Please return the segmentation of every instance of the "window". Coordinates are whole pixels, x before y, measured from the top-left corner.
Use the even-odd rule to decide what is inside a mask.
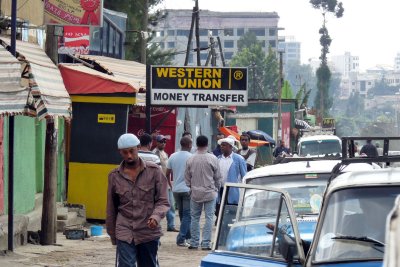
[[[234,41],[232,40],[225,40],[224,43],[224,48],[233,48],[234,46]]]
[[[217,29],[214,29],[210,30],[212,36],[218,36],[218,30]]]
[[[167,44],[167,48],[175,48],[175,42],[168,42]]]
[[[276,29],[272,28],[270,28],[269,31],[269,36],[276,36]]]
[[[274,40],[269,40],[269,45],[274,48],[276,47],[276,41]]]
[[[167,33],[168,36],[174,36],[175,34],[175,30],[168,30]]]
[[[228,60],[232,59],[233,55],[233,52],[225,52],[224,55],[225,59]]]
[[[208,46],[209,46],[207,41],[201,41],[200,44],[200,48],[208,48]]]
[[[250,28],[249,31],[250,32],[254,33],[256,36],[265,36],[265,28]]]
[[[161,49],[164,49],[165,47],[163,42],[159,42],[161,43],[158,43],[158,47]]]
[[[199,35],[202,36],[208,36],[208,30],[206,29],[200,29],[199,31]]]
[[[177,30],[177,36],[189,36],[189,30]]]
[[[200,59],[202,60],[206,60],[208,56],[208,53],[200,53]]]
[[[265,48],[265,40],[260,40],[259,43],[260,43],[261,47]]]
[[[243,36],[244,34],[244,28],[238,28],[237,31],[237,36]]]
[[[224,29],[224,36],[234,36],[234,30],[231,28],[227,29]]]

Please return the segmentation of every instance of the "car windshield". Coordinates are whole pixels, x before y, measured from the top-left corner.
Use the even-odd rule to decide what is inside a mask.
[[[337,140],[312,140],[308,141],[305,141],[301,142],[299,150],[299,156],[312,156],[331,155],[335,156],[336,154],[340,155],[341,151],[341,146],[339,141]]]
[[[275,176],[258,177],[250,180],[246,183],[260,185],[266,185],[268,186],[282,189],[288,192],[292,200],[296,216],[301,216],[309,214],[314,214],[318,213],[321,205],[323,193],[326,187],[328,179],[330,175],[329,173],[308,173],[306,174],[298,174]]]
[[[316,250],[312,258],[314,262],[331,262],[355,260],[378,259],[382,259],[384,255],[384,250],[386,217],[393,207],[396,196],[400,194],[400,187],[384,187],[371,187],[344,189],[333,193],[327,203],[326,212],[322,219],[323,223],[320,234],[316,242]]]

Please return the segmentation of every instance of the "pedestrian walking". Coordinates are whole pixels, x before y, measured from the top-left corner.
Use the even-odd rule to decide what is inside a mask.
[[[159,244],[159,240],[162,235],[160,224],[161,219],[164,217],[169,208],[167,196],[167,180],[159,166],[151,162],[146,162],[138,156],[138,147],[140,143],[139,139],[133,134],[122,134],[118,140],[118,148],[123,160],[120,166],[111,171],[108,178],[107,205],[106,227],[111,239],[112,244],[117,246],[117,266],[136,266],[136,262],[139,267],[159,267],[157,255]]]
[[[360,156],[373,157],[377,157],[378,155],[378,151],[376,147],[372,144],[372,140],[368,139],[370,140],[366,140],[366,144],[361,148],[360,152]]]
[[[218,133],[216,136],[217,145],[215,149],[213,150],[213,154],[217,157],[222,154],[220,146],[218,143],[219,140],[225,138],[225,135],[222,133]]]
[[[211,245],[212,225],[215,208],[215,203],[218,191],[221,185],[221,176],[217,159],[214,155],[207,152],[208,144],[208,138],[202,135],[197,137],[196,141],[197,151],[194,155],[187,160],[185,174],[185,179],[186,185],[191,189],[191,239],[189,249],[197,249],[200,245],[203,250],[211,250]],[[202,239],[200,243],[200,219],[203,207],[204,207],[205,221],[202,232]]]
[[[149,161],[154,163],[160,166],[161,165],[160,158],[151,151],[152,141],[153,141],[152,136],[146,133],[145,133],[141,136],[140,137],[140,146],[138,154],[144,161]]]
[[[172,154],[168,160],[167,169],[167,177],[173,176],[173,181],[172,190],[176,205],[177,205],[180,221],[181,222],[179,232],[177,236],[176,243],[179,246],[188,246],[188,243],[185,241],[189,241],[191,237],[190,230],[191,219],[190,210],[190,191],[189,187],[185,184],[185,168],[187,160],[192,156],[191,152],[192,144],[192,140],[189,136],[185,136],[180,139],[181,150]]]
[[[242,156],[235,153],[232,151],[236,148],[235,145],[235,140],[229,137],[221,139],[217,142],[221,145],[222,154],[218,157],[220,170],[221,172],[223,184],[227,182],[232,183],[241,183],[243,178],[247,172],[246,162]],[[237,204],[239,199],[239,188],[231,188],[228,193],[228,204]],[[220,195],[222,197],[222,190]]]
[[[249,144],[251,140],[251,136],[246,133],[243,133],[240,137],[241,149],[239,149],[236,153],[240,155],[245,159],[246,163],[247,171],[249,171],[253,170],[255,165],[257,153],[254,149],[249,148]]]
[[[154,148],[152,152],[160,158],[161,166],[164,175],[166,175],[168,158],[168,154],[165,152],[165,148],[167,140],[165,136],[163,135],[157,135],[156,138],[157,144],[155,148]],[[169,183],[168,192],[168,199],[170,206],[170,210],[168,211],[166,216],[167,220],[167,231],[174,232],[178,232],[180,231],[175,228],[175,203],[174,198],[172,192],[172,187],[171,180],[168,179],[168,185]]]

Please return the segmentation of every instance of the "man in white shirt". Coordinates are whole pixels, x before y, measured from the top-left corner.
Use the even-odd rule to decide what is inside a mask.
[[[254,169],[256,158],[257,154],[255,150],[249,148],[249,144],[251,140],[251,138],[249,134],[243,133],[240,137],[240,141],[242,148],[237,151],[236,153],[241,155],[246,161],[247,171],[250,171]]]
[[[139,157],[141,157],[144,161],[151,162],[156,163],[154,164],[160,165],[160,158],[151,151],[152,141],[152,136],[146,133],[145,133],[141,136],[140,137],[140,148],[138,152]]]

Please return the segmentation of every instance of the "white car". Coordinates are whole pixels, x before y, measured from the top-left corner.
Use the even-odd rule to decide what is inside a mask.
[[[299,140],[298,145],[298,156],[303,157],[317,157],[332,156],[341,157],[341,139],[334,135],[314,135],[310,136],[303,137]]]

